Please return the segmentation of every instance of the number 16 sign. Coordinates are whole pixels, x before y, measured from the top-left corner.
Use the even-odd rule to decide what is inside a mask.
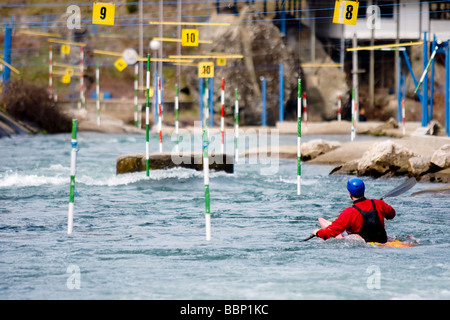
[[[348,1],[336,0],[333,19],[333,23],[355,25],[356,23],[358,12],[359,2],[355,1]]]

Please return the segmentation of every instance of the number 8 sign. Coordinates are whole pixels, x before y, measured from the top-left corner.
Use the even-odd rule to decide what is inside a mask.
[[[333,19],[333,23],[353,25],[357,24],[356,23],[358,12],[359,2],[355,1],[346,1],[336,0],[335,5],[335,7]]]
[[[93,4],[92,23],[92,24],[107,25],[114,25],[115,9],[115,5],[110,3],[104,3],[96,2]]]

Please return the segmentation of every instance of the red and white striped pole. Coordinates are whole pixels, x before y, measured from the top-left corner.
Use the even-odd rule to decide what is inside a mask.
[[[160,152],[162,152],[162,124],[161,105],[161,77],[158,77],[158,126],[159,130]]]
[[[52,83],[53,73],[53,49],[51,44],[49,47],[49,92],[51,97],[53,94],[53,87]]]
[[[307,126],[307,105],[306,92],[303,92],[303,114],[305,125],[306,128]]]
[[[84,47],[81,46],[80,49],[80,99],[82,108],[85,109],[85,97],[84,78]]]
[[[221,100],[221,153],[224,153],[224,97],[225,81],[223,77],[222,79],[222,83]]]
[[[339,116],[337,116],[339,123],[341,120],[341,95],[339,95],[338,98],[338,110],[337,115]]]

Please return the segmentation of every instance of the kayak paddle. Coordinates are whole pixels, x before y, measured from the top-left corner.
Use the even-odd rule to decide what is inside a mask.
[[[317,235],[311,234],[310,236],[302,240],[303,241],[307,241],[311,239]]]
[[[412,188],[416,183],[417,182],[415,178],[413,177],[411,177],[405,182],[395,188],[387,193],[379,199],[382,200],[388,197],[394,197],[404,193],[405,192]]]
[[[415,185],[417,181],[414,177],[411,177],[403,183],[395,188],[388,192],[383,196],[379,199],[382,200],[388,197],[394,197],[402,194],[410,189]],[[316,236],[312,234],[311,235],[303,240],[301,241],[307,241]]]

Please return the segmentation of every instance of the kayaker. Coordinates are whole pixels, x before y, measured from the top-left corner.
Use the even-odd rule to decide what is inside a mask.
[[[384,219],[393,219],[396,213],[392,206],[389,205],[382,200],[374,199],[366,199],[364,195],[365,191],[365,186],[363,180],[359,178],[350,178],[347,183],[347,189],[353,202],[352,206],[345,209],[341,212],[337,219],[332,222],[328,227],[314,230],[313,234],[325,240],[338,235],[345,231],[350,234],[358,234],[367,242],[378,242],[383,243],[387,242],[387,235],[385,230]]]

